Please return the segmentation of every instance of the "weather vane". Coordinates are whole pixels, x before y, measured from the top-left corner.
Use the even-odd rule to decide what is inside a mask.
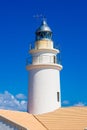
[[[44,15],[40,14],[37,14],[33,16],[34,18],[39,19],[46,20],[46,17]]]

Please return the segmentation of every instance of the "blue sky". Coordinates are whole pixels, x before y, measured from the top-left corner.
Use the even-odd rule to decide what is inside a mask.
[[[56,45],[56,47],[59,43],[61,47],[61,54],[63,69],[61,72],[61,87],[62,105],[65,106],[72,106],[87,105],[87,1],[85,0],[43,0],[45,1],[39,0],[31,0],[33,1],[25,0],[7,0],[2,0],[4,1],[0,1],[0,105],[1,103],[0,108],[9,109],[26,110],[27,99],[28,89],[28,73],[25,68],[26,64],[26,58],[28,54],[29,43],[33,43],[35,40],[35,32],[36,28],[40,25],[41,20],[33,18],[34,15],[38,14],[42,14],[46,16],[48,25],[50,26],[53,32],[53,39]],[[17,106],[17,108],[14,107]]]

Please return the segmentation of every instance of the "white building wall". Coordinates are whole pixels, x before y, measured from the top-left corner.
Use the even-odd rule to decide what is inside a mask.
[[[61,101],[58,102],[57,97],[57,92],[61,93],[60,92],[60,79],[59,70],[55,69],[44,69],[44,68],[42,69],[38,68],[40,69],[36,69],[30,70],[29,79],[29,93],[28,112],[32,113],[33,114],[40,114],[53,111],[54,110],[60,107],[61,107]],[[60,96],[59,101],[61,98]]]

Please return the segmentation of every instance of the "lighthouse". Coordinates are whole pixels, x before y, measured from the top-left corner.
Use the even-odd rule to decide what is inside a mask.
[[[52,39],[52,31],[45,20],[42,20],[42,22],[39,28],[36,30],[35,35],[36,35],[34,48],[29,51],[30,56],[31,54],[32,59],[31,64],[28,63],[26,67],[29,73],[29,77],[28,80],[29,84],[28,95],[28,104],[27,111],[32,114],[41,114],[50,112],[55,110],[61,107],[61,100],[60,83],[60,70],[62,69],[62,65],[59,64],[58,56],[60,52],[59,49],[54,48],[54,43]]]

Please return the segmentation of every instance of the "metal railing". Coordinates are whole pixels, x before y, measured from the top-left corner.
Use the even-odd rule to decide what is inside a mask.
[[[42,55],[40,56],[29,56],[26,60],[26,65],[35,64],[44,64],[42,63],[47,64],[61,64],[61,61],[59,56],[52,56],[46,55]]]

